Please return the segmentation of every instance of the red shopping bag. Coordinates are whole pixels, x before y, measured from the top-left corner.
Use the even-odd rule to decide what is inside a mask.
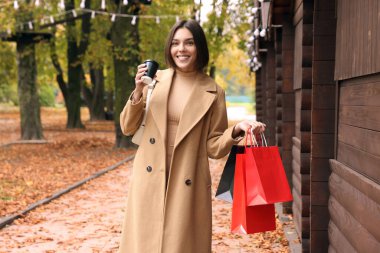
[[[232,213],[231,232],[236,233],[247,234],[251,234],[261,232],[274,230],[276,229],[274,204],[254,206],[247,206],[246,197],[246,186],[245,171],[244,158],[245,154],[237,154],[236,159],[235,173],[234,180],[234,186],[233,190],[234,194]]]
[[[246,167],[247,202],[249,206],[278,203],[279,202],[283,202],[292,201],[292,197],[290,189],[279,152],[277,146],[263,146],[249,147],[245,146],[245,156],[244,156]],[[262,135],[261,137],[265,144],[266,143],[264,135]],[[250,137],[248,133],[246,137]]]

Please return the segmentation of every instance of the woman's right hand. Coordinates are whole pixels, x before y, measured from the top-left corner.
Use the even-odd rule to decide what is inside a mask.
[[[146,85],[141,78],[147,70],[147,68],[146,64],[142,64],[137,66],[137,72],[135,78],[135,89],[133,93],[133,101],[139,101],[142,95],[143,91],[143,90]]]

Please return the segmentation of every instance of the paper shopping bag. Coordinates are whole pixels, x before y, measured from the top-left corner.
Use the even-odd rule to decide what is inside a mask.
[[[275,211],[274,204],[261,205],[257,206],[247,206],[246,197],[246,183],[245,174],[244,168],[246,167],[244,164],[244,154],[237,154],[236,159],[234,182],[234,196],[232,212],[232,217],[231,230],[233,233],[250,234],[254,233],[274,230],[276,229],[275,216]]]
[[[233,197],[233,193],[234,177],[235,169],[236,155],[238,147],[234,145],[231,150],[230,152],[223,171],[218,187],[216,193],[216,198],[232,203]]]
[[[279,202],[283,202],[292,201],[292,197],[290,189],[279,152],[276,146],[262,146],[258,147],[246,147],[244,156],[246,176],[247,194],[247,204],[250,206],[256,205],[271,204]],[[263,135],[262,138],[266,138]]]

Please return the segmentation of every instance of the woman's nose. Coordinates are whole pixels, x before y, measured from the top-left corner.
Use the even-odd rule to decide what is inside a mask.
[[[179,50],[182,51],[186,50],[185,49],[185,46],[182,42],[179,46]]]

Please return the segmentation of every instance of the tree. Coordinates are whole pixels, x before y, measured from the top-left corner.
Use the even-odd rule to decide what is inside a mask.
[[[35,43],[36,39],[33,33],[28,34],[23,31],[18,31],[19,37],[16,42],[17,44],[17,55],[18,77],[18,92],[20,109],[21,125],[21,139],[26,140],[39,139],[43,138],[40,114],[40,107],[37,89],[37,84],[36,80],[37,76],[37,68],[35,54]],[[21,23],[26,20],[30,20],[32,18],[32,14],[28,9],[23,7],[16,16],[16,20]],[[25,1],[29,4],[30,0]]]

